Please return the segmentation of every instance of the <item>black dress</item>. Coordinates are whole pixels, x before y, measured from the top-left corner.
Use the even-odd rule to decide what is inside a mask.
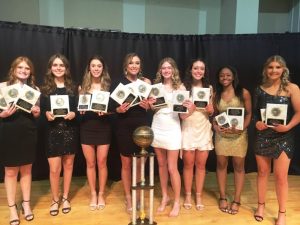
[[[255,154],[259,155],[273,158],[277,159],[283,151],[287,154],[288,158],[292,158],[294,151],[294,133],[292,129],[287,132],[277,132],[270,128],[261,131],[257,130],[255,146]],[[259,87],[255,91],[255,98],[256,102],[255,107],[255,117],[261,120],[260,111],[261,108],[266,108],[266,103],[284,104],[288,104],[287,123],[292,119],[293,111],[290,97],[282,96],[277,96],[271,95],[267,93]]]
[[[141,149],[136,145],[133,141],[132,135],[135,129],[140,126],[149,126],[150,122],[147,117],[147,113],[146,110],[138,105],[137,105],[130,108],[127,112],[123,113],[117,113],[116,120],[115,137],[116,135],[116,145],[121,155],[130,157],[134,153],[139,153]],[[131,83],[125,76],[119,81],[125,85]],[[115,83],[112,87],[113,91],[119,83]],[[119,106],[118,104],[115,104],[115,108]]]
[[[88,111],[84,113],[86,114],[81,115],[80,128],[80,140],[81,144],[92,145],[103,145],[110,144],[111,138],[111,125],[109,115],[107,115],[99,116],[97,112]]]
[[[34,162],[36,154],[37,138],[37,126],[36,121],[32,114],[23,111],[18,109],[14,114],[6,118],[3,118],[0,122],[0,161],[3,166],[9,167],[13,167],[31,164]]]
[[[58,117],[53,121],[46,121],[45,141],[46,147],[46,154],[48,158],[66,155],[74,154],[77,152],[80,145],[79,138],[79,127],[77,122],[76,117],[71,120],[66,120],[62,117]],[[67,94],[65,86],[62,88],[56,88],[56,90],[48,96],[43,95],[41,98],[41,106],[42,114],[45,115],[45,112],[51,110],[50,101],[50,95],[65,95]],[[76,97],[73,95],[69,95],[69,103],[70,111],[76,112]]]

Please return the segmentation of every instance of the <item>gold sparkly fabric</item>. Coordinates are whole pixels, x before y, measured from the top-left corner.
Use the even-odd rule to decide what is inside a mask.
[[[240,134],[223,134],[215,132],[215,147],[216,155],[230,156],[241,157],[245,157],[247,152],[248,144],[248,139],[247,130],[245,130]],[[243,103],[240,102],[239,98],[235,96],[236,97],[232,98],[229,102],[227,102],[221,99],[219,104],[217,107],[219,113],[225,112],[226,111],[228,107],[244,107]]]

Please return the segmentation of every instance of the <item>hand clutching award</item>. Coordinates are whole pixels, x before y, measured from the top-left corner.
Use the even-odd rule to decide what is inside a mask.
[[[230,107],[228,108],[227,109],[227,116],[230,123],[231,127],[235,127],[235,129],[239,130],[243,130],[244,126],[244,110],[246,110],[242,107]]]
[[[161,108],[167,106],[167,102],[166,102],[164,89],[162,83],[153,84],[150,92],[149,97],[156,99],[155,103],[153,103],[153,107],[156,108]]]
[[[94,90],[92,96],[91,101],[90,110],[97,112],[103,112],[107,113],[108,106],[110,93],[106,91],[100,91]]]
[[[226,128],[232,127],[231,126],[231,125],[226,113],[227,112],[224,112],[220,114],[215,117],[215,119],[219,127],[220,126]]]
[[[50,95],[50,97],[51,111],[55,118],[56,117],[63,117],[67,115],[70,111],[69,104],[69,96],[67,95]]]
[[[132,94],[136,97],[135,98],[132,102],[130,106],[131,106],[131,107],[139,104],[141,100],[142,100],[140,95],[138,95],[138,90],[136,84],[136,82],[132,82],[124,86],[128,88],[131,93]]]
[[[120,83],[111,94],[110,97],[114,100],[119,104],[122,105],[124,103],[129,103],[130,107],[134,101],[136,98],[136,97],[126,86],[121,83]]]
[[[273,127],[274,125],[279,124],[286,125],[287,119],[287,104],[275,104],[267,103],[266,108],[266,122],[267,126]]]
[[[200,88],[194,87],[192,91],[193,102],[198,109],[203,109],[209,104],[210,96],[210,88]]]
[[[183,103],[184,101],[189,99],[189,91],[177,90],[179,91],[173,91],[172,96],[173,108],[173,112],[183,113],[187,113],[188,111],[187,107],[183,106]]]
[[[80,94],[79,96],[77,110],[80,111],[88,111],[90,108],[91,98],[91,94]]]
[[[35,105],[38,100],[41,93],[37,90],[36,90],[29,86],[25,84],[24,84],[22,88],[21,90],[20,88],[20,94],[18,99],[15,104],[17,108],[19,108],[29,113],[31,113],[31,108]]]

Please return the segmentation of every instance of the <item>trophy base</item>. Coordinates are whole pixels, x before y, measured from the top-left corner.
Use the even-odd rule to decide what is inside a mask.
[[[127,225],[156,225],[158,224],[154,221],[150,224],[149,221],[149,220],[150,219],[146,218],[142,220],[143,219],[139,218],[135,221],[137,222],[134,224],[132,222]]]

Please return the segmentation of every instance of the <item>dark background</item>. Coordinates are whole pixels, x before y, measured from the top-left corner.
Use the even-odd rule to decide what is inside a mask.
[[[237,68],[241,84],[252,93],[260,81],[263,64],[269,56],[276,54],[283,56],[287,62],[292,82],[300,85],[300,33],[272,34],[213,35],[171,35],[149,34],[137,34],[80,29],[67,29],[60,27],[53,27],[0,21],[0,81],[5,81],[10,65],[15,58],[22,55],[27,56],[32,60],[35,66],[37,81],[38,86],[42,84],[48,60],[50,56],[58,52],[64,54],[70,60],[72,76],[76,83],[80,84],[87,61],[92,55],[97,54],[103,56],[108,66],[112,80],[118,80],[122,73],[122,65],[124,56],[131,51],[139,54],[143,62],[143,74],[153,81],[160,60],[167,56],[175,59],[181,72],[181,76],[183,79],[185,69],[191,59],[200,57],[204,59],[209,69],[210,80],[213,85],[215,84],[215,73],[221,65],[229,64]],[[48,163],[44,153],[43,126],[42,118],[39,122],[40,139],[38,144],[37,159],[33,166],[33,179],[48,179]],[[109,178],[115,180],[120,179],[120,161],[118,151],[113,145],[113,139],[108,161]],[[246,172],[256,171],[256,167],[253,149],[253,138],[254,128],[252,123],[249,128],[249,145],[246,160]],[[85,176],[85,161],[81,151],[75,157],[74,176]],[[290,167],[290,174],[300,174],[300,159],[299,144],[297,143],[295,154]],[[212,150],[207,163],[207,169],[215,172],[215,154]],[[3,180],[4,168],[0,169],[0,180]],[[296,129],[296,137],[299,136],[299,125]],[[179,161],[181,168],[183,162]]]

